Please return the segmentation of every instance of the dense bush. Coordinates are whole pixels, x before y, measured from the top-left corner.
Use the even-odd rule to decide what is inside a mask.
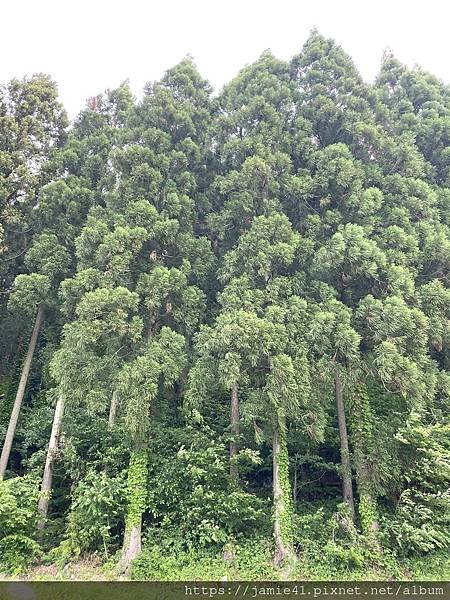
[[[120,531],[119,526],[123,526],[125,510],[125,480],[123,476],[111,477],[104,472],[97,472],[91,471],[77,485],[73,493],[73,500],[67,519],[66,535],[55,555],[60,557],[73,558],[88,552],[98,550],[108,559],[111,546],[116,542]]]
[[[37,504],[39,492],[39,484],[37,480],[28,476],[11,478],[0,482],[0,567],[14,573],[20,573],[41,553],[40,546],[35,540],[37,519]]]
[[[134,579],[157,580],[219,580],[225,577],[229,579],[244,579],[251,580],[276,578],[277,574],[271,563],[272,544],[266,540],[256,538],[247,542],[243,541],[238,544],[229,544],[225,546],[222,552],[200,549],[181,550],[175,551],[171,548],[147,545],[139,557],[134,561],[132,575]]]
[[[221,546],[231,539],[250,537],[267,524],[267,502],[237,486],[230,488],[228,481],[229,473],[229,464],[226,449],[223,443],[215,442],[204,432],[197,432],[191,428],[191,442],[189,446],[181,445],[176,449],[162,456],[158,453],[151,455],[148,495],[148,510],[151,522],[156,521],[163,530],[174,532],[175,539],[183,540],[184,546],[203,548]]]

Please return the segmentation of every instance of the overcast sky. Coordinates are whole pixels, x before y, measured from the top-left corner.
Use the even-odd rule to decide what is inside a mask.
[[[376,76],[384,48],[390,47],[398,58],[409,65],[419,64],[450,84],[450,46],[449,25],[450,9],[446,0],[365,0],[91,0],[3,0],[1,4],[0,81],[37,72],[49,73],[58,84],[62,100],[72,118],[83,107],[86,98],[129,79],[135,93],[139,95],[145,82],[160,78],[164,72],[188,54],[193,56],[201,73],[218,89],[235,75],[244,65],[253,61],[266,49],[270,48],[276,56],[286,59],[299,52],[311,28],[317,27],[322,34],[335,38],[353,58],[364,78],[369,82]]]

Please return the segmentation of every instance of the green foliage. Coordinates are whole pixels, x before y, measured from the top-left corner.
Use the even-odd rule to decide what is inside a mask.
[[[172,552],[168,553],[163,553],[157,546],[153,546],[147,549],[144,549],[137,559],[133,562],[132,578],[138,580],[162,581],[166,580],[171,581],[188,579],[192,576],[199,580],[211,580],[211,578],[215,578],[223,567],[223,562],[220,557],[201,553],[200,551],[180,552],[176,554]]]
[[[77,485],[73,492],[73,498],[67,520],[67,527],[64,539],[57,553],[61,558],[72,558],[91,551],[102,550],[107,560],[109,549],[117,540],[118,525],[123,522],[125,509],[125,484],[123,476],[111,477],[104,473],[97,473],[91,470]]]
[[[15,78],[6,84],[0,85],[0,114],[2,137],[0,148],[0,249],[11,261],[18,252],[22,252],[30,236],[16,235],[26,231],[26,220],[30,212],[36,205],[36,196],[40,186],[48,180],[50,173],[46,171],[52,149],[60,145],[64,138],[64,131],[67,125],[67,117],[64,109],[58,100],[56,84],[45,74],[36,74],[21,80]],[[2,260],[1,271],[9,279],[11,272],[6,263]]]
[[[242,235],[236,248],[227,253],[224,263],[222,278],[225,280],[229,279],[231,274],[235,276],[246,274],[256,281],[260,278],[267,282],[276,274],[281,274],[294,260],[295,254],[300,242],[299,236],[293,231],[288,219],[282,214],[274,214],[269,217],[261,216],[255,218],[250,229],[246,234]]]
[[[14,283],[14,288],[9,300],[9,307],[12,311],[16,310],[31,316],[36,309],[40,302],[46,302],[50,288],[50,282],[48,276],[41,274],[32,274],[30,275],[18,275]]]
[[[42,555],[40,545],[34,540],[27,536],[19,534],[15,534],[4,537],[0,541],[0,556],[2,557],[0,563],[1,567],[14,575],[17,575],[24,572],[31,563]]]
[[[64,246],[60,244],[56,235],[52,233],[42,232],[34,241],[33,245],[28,251],[25,257],[25,264],[28,269],[38,272],[46,276],[51,280],[57,278],[61,279],[67,274],[70,262],[70,257]]]
[[[284,434],[281,434],[280,451],[278,459],[279,476],[281,491],[282,489],[282,510],[279,516],[280,522],[280,530],[282,542],[284,543],[287,548],[292,548],[293,542],[293,523],[292,525],[293,514],[291,487],[289,479],[289,457]],[[277,511],[277,507],[274,505],[274,511]]]
[[[42,74],[0,85],[0,402],[0,433],[4,436],[20,379],[26,385],[7,469],[12,478],[0,483],[0,560],[5,571],[20,572],[40,552],[35,537],[38,484],[30,476],[42,472],[56,398],[64,399],[65,413],[49,457],[53,485],[42,543],[60,563],[93,553],[109,561],[124,540],[123,563],[144,538],[143,554],[134,562],[134,577],[199,579],[281,577],[289,566],[292,578],[412,577],[423,572],[422,554],[444,572],[440,556],[449,548],[448,400],[450,396],[449,358],[450,94],[446,85],[419,68],[409,69],[387,52],[374,85],[364,83],[350,57],[336,43],[313,30],[300,52],[286,63],[267,51],[253,64],[246,66],[216,97],[189,57],[146,86],[141,100],[135,100],[127,83],[90,99],[69,130],[53,81]],[[26,383],[20,371],[33,321],[46,312]],[[271,553],[290,558],[280,570],[270,565]],[[131,530],[137,539],[127,547]]]
[[[277,577],[277,573],[270,564],[271,545],[266,539],[258,539],[225,546],[221,553],[216,553],[202,549],[195,549],[174,551],[172,547],[166,548],[162,539],[159,545],[150,545],[149,541],[141,554],[133,563],[132,579],[140,580],[154,580],[181,581],[186,580],[207,581],[216,580],[222,577],[232,580],[245,580],[272,579]]]
[[[147,467],[148,458],[146,450],[140,450],[132,453],[130,459],[130,463],[128,471],[127,490],[127,526],[132,527],[140,523],[141,517],[147,505],[147,477],[148,465]]]
[[[450,477],[449,452],[449,426],[442,424],[421,424],[416,414],[402,431],[397,435],[401,446],[401,451],[405,458],[407,467],[404,474],[405,482],[393,516],[385,517],[384,522],[385,535],[394,541],[403,555],[409,556],[414,553],[424,554],[448,548],[450,528],[449,516],[450,508],[448,490]]]
[[[317,572],[317,576],[321,577],[326,573],[333,577],[346,572],[358,571],[363,572],[378,562],[380,558],[367,543],[365,537],[359,534],[356,530],[348,527],[349,513],[347,504],[331,505],[322,506],[315,510],[305,506],[307,512],[295,515],[295,541],[299,546],[301,557],[301,561],[307,568]],[[302,568],[300,563],[298,569]]]
[[[150,461],[148,510],[153,518],[158,521],[163,531],[170,531],[174,537],[182,542],[183,547],[217,547],[231,539],[247,537],[263,525],[266,518],[264,512],[265,502],[251,494],[230,485],[228,475],[229,464],[225,446],[211,440],[205,435],[191,430],[189,446],[182,445],[176,446],[164,457],[150,451]]]
[[[41,553],[39,544],[33,539],[37,520],[37,503],[39,492],[38,482],[30,476],[24,476],[5,480],[0,482],[0,565],[3,569],[15,573],[20,573]]]

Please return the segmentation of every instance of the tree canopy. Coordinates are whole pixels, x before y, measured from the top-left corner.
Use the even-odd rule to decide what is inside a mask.
[[[357,570],[391,576],[404,575],[415,559],[443,556],[449,544],[450,254],[450,88],[420,68],[409,69],[387,51],[374,84],[364,82],[348,54],[333,41],[313,31],[299,53],[286,63],[267,51],[215,95],[189,56],[145,88],[142,100],[134,98],[127,83],[91,98],[70,127],[55,84],[42,74],[0,86],[0,442],[0,570],[18,573],[45,559],[65,563],[95,553],[120,575],[154,578],[152,569],[175,556],[220,557],[220,565],[248,578],[313,574],[325,555],[331,577]],[[265,556],[250,575],[238,563],[249,547]]]

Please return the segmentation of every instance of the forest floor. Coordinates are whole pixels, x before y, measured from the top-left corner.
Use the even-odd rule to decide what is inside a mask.
[[[24,573],[14,577],[0,573],[0,581],[9,580],[48,581],[102,581],[117,580],[117,576],[112,571],[109,573],[103,568],[102,562],[97,555],[90,555],[81,560],[67,564],[63,567],[57,564],[41,564],[30,568]]]
[[[328,580],[341,581],[349,580],[362,581],[392,580],[399,581],[405,580],[428,581],[450,581],[450,558],[443,555],[437,555],[433,557],[424,557],[410,561],[400,566],[395,575],[387,570],[372,569],[362,570],[343,569],[342,571],[329,570],[322,564],[322,569],[315,571],[312,565],[303,563],[300,559],[294,568],[287,570],[274,571],[270,564],[261,565],[261,572],[258,577],[253,568],[251,573],[243,569],[237,569],[224,563],[220,573],[217,567],[217,563],[210,565],[214,570],[203,569],[199,572],[198,564],[182,565],[178,573],[174,570],[167,572],[155,572],[149,575],[145,580],[226,580],[230,581],[241,580],[302,580],[306,581],[311,580],[324,581]],[[30,568],[24,573],[14,576],[0,573],[0,581],[14,580],[29,581],[126,581],[131,578],[123,576],[118,576],[110,563],[103,563],[98,555],[91,555],[63,566],[56,564],[41,564]]]

